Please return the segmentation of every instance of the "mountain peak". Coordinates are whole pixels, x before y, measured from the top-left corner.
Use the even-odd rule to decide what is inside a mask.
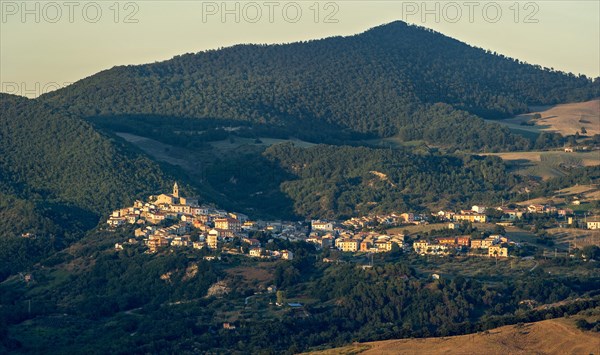
[[[394,21],[371,29],[359,35],[288,44],[253,46],[237,46],[180,57],[156,64],[115,68],[97,74],[61,90],[42,96],[42,100],[62,106],[83,116],[140,114],[203,119],[233,120],[287,127],[296,132],[300,127],[308,135],[316,135],[316,127],[330,126],[335,133],[342,131],[381,136],[402,134],[411,139],[423,139],[423,131],[408,132],[432,117],[415,118],[426,113],[442,114],[436,103],[446,104],[452,110],[464,111],[485,118],[500,118],[527,111],[529,105],[554,104],[569,101],[586,100],[600,95],[597,84],[584,77],[577,77],[526,64],[473,47],[437,32],[401,21]]]

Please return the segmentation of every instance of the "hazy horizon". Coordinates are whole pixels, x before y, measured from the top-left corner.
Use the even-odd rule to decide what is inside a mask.
[[[592,1],[567,3],[552,1],[530,2],[402,2],[380,1],[366,3],[358,1],[318,2],[224,2],[154,1],[126,2],[74,2],[67,7],[61,3],[29,1],[25,3],[2,0],[0,22],[0,91],[33,97],[118,65],[134,65],[166,60],[185,53],[193,53],[240,44],[277,44],[357,34],[377,26],[399,20],[429,28],[460,41],[530,63],[594,78],[600,76],[600,3]]]

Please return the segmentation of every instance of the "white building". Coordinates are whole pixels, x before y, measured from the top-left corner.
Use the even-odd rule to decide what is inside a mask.
[[[595,218],[590,220],[589,220],[586,222],[587,228],[593,230],[600,229],[600,218]]]
[[[281,258],[285,260],[292,260],[294,256],[292,252],[287,250],[283,250],[281,253]]]
[[[482,206],[475,205],[473,206],[472,206],[471,210],[477,213],[481,214],[485,213],[486,209],[486,207]]]
[[[334,231],[334,227],[333,223],[319,220],[312,220],[311,222],[311,226],[312,230],[330,231]]]

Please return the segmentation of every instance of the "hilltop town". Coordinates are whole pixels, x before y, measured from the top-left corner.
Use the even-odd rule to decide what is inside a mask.
[[[150,196],[147,202],[136,201],[133,206],[114,211],[106,222],[113,228],[128,224],[136,225],[134,236],[125,243],[115,245],[115,249],[121,249],[127,244],[134,244],[141,242],[148,247],[148,252],[153,253],[168,246],[201,249],[218,250],[225,253],[246,255],[259,258],[270,258],[293,259],[293,252],[286,250],[264,250],[258,240],[250,237],[250,233],[256,231],[276,232],[278,237],[293,240],[302,240],[307,233],[300,225],[292,223],[260,222],[251,221],[245,214],[224,211],[208,205],[200,205],[197,198],[180,196],[178,184],[175,183],[171,194],[161,194],[157,196]]]
[[[210,205],[199,203],[198,197],[182,197],[176,182],[171,193],[150,196],[147,202],[137,200],[132,206],[113,211],[106,223],[113,229],[126,225],[136,225],[134,233],[128,240],[115,245],[115,249],[122,250],[128,245],[141,243],[146,246],[148,253],[155,253],[162,249],[170,247],[203,249],[224,254],[242,255],[255,258],[293,260],[293,251],[266,248],[256,236],[267,235],[272,238],[294,242],[306,242],[315,246],[317,250],[335,249],[347,253],[386,253],[396,251],[413,252],[420,255],[439,255],[458,254],[499,258],[508,258],[512,251],[519,251],[523,246],[522,242],[512,240],[504,233],[504,229],[525,218],[551,218],[556,221],[561,219],[565,221],[562,225],[592,230],[600,229],[600,219],[591,217],[580,221],[575,220],[573,210],[566,208],[561,209],[547,204],[531,204],[525,207],[510,208],[502,206],[491,208],[475,205],[470,210],[444,211],[428,214],[399,213],[379,214],[351,218],[343,221],[319,220],[304,222],[251,220],[246,214],[225,211]],[[404,226],[429,226],[437,226],[425,236],[418,235],[412,238],[400,229]],[[495,230],[479,232],[477,225],[495,225]]]

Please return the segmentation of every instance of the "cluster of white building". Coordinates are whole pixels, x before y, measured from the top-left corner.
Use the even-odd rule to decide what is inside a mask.
[[[403,224],[421,224],[427,222],[428,216],[424,215],[409,213],[390,213],[388,214],[377,214],[366,216],[351,218],[342,222],[343,226],[357,230],[376,225],[395,226]]]
[[[421,255],[446,255],[452,250],[468,250],[472,252],[478,250],[487,250],[487,255],[493,257],[508,257],[508,248],[502,245],[512,242],[506,237],[501,235],[492,235],[483,239],[473,239],[469,236],[461,236],[439,237],[428,240],[422,240],[414,241],[412,246],[414,251]]]
[[[355,231],[364,228],[357,225],[352,225],[353,230],[346,228],[350,225],[349,221],[356,223],[359,219],[353,219],[343,222],[339,227],[335,222],[316,220],[311,221],[311,232],[306,241],[316,245],[318,249],[336,248],[345,252],[388,252],[392,250],[393,244],[397,244],[399,248],[403,248],[404,236],[400,235],[389,235],[373,232]],[[377,217],[368,217],[366,220]],[[387,222],[387,219],[379,219]]]
[[[127,243],[135,243],[140,240],[147,246],[150,252],[155,252],[162,248],[171,247],[185,247],[199,249],[207,248],[211,250],[219,250],[230,253],[241,254],[242,247],[236,250],[223,247],[228,243],[233,242],[237,239],[248,248],[248,255],[254,257],[292,259],[294,254],[288,250],[272,251],[261,248],[260,241],[248,237],[248,232],[262,230],[271,232],[276,237],[290,239],[305,239],[306,232],[293,223],[250,221],[246,215],[239,213],[232,213],[209,206],[199,205],[197,198],[185,198],[180,196],[177,184],[175,183],[172,194],[163,194],[150,197],[148,202],[136,201],[133,206],[114,211],[107,221],[108,225],[114,228],[127,224],[139,225],[134,234],[135,238],[131,238]],[[117,244],[115,248],[122,249],[124,244]],[[163,223],[169,220],[173,223]]]
[[[129,243],[143,241],[151,252],[155,252],[161,248],[172,246],[216,250],[229,253],[241,254],[241,247],[236,250],[223,247],[237,239],[245,246],[249,256],[259,258],[270,258],[293,259],[293,252],[285,250],[267,250],[261,246],[260,241],[247,237],[251,231],[268,231],[273,237],[293,241],[305,241],[313,244],[320,249],[335,248],[345,252],[362,252],[379,253],[392,251],[394,246],[410,248],[406,243],[403,235],[390,235],[368,231],[377,226],[393,226],[428,223],[430,215],[407,213],[390,213],[351,218],[340,223],[332,221],[312,220],[310,224],[310,233],[302,222],[282,222],[252,221],[244,214],[229,212],[205,205],[200,205],[197,198],[181,197],[176,183],[172,193],[150,197],[148,202],[136,201],[133,206],[117,210],[112,213],[107,222],[113,228],[128,224],[139,225],[135,232],[135,238],[130,239]],[[419,254],[443,255],[454,249],[487,249],[489,256],[504,257],[508,256],[508,249],[501,246],[509,241],[504,237],[495,235],[482,240],[472,239],[468,236],[434,238],[430,240],[421,240],[413,243],[412,249]],[[487,223],[486,207],[475,205],[470,210],[450,211],[441,211],[431,214],[438,220],[449,221],[448,229],[458,229],[463,222],[480,223]],[[504,220],[513,220],[522,218],[525,213],[557,213],[561,215],[573,214],[571,210],[558,210],[552,206],[542,205],[531,205],[524,208],[510,209],[501,206],[495,209],[502,212]],[[600,221],[593,219],[588,224],[589,229],[600,228]]]

